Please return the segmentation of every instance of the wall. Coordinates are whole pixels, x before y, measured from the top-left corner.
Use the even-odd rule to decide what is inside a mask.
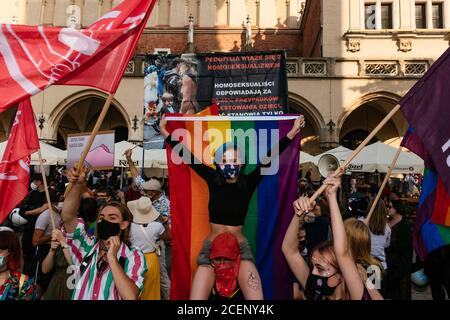
[[[323,9],[323,57],[334,57],[384,59],[436,59],[449,47],[448,35],[450,24],[450,0],[443,0],[444,8],[443,17],[445,29],[415,29],[415,21],[413,1],[409,0],[384,0],[380,3],[391,3],[393,12],[393,29],[383,30],[366,30],[364,26],[365,20],[363,8],[365,2],[376,2],[367,0],[342,0],[338,1],[328,0],[322,0],[324,4]]]
[[[241,51],[245,44],[245,34],[242,29],[223,28],[219,29],[217,28],[213,30],[197,29],[194,32],[194,43],[196,47],[196,52],[227,51]],[[141,38],[137,48],[137,53],[148,53],[153,54],[155,48],[170,48],[172,54],[177,54],[185,52],[187,41],[187,30],[182,30],[152,29],[150,30],[145,30]],[[277,31],[269,29],[256,30],[252,30],[253,50],[268,50],[281,48],[286,49],[289,55],[294,56],[300,55],[298,44],[299,35],[297,30],[283,30]]]
[[[307,1],[303,18],[301,26],[301,56],[306,57],[320,57],[322,54],[322,38],[321,5],[321,1]]]

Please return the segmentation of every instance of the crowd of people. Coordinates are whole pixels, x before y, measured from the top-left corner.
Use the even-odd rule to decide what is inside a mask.
[[[142,178],[132,160],[132,149],[124,153],[129,163],[128,175],[121,175],[117,172],[91,172],[85,168],[57,172],[49,187],[51,207],[47,205],[42,174],[33,175],[28,196],[0,228],[0,299],[35,299],[56,300],[79,299],[94,300],[115,299],[170,300],[171,251],[171,211],[166,184],[155,178]],[[401,300],[411,299],[411,273],[424,267],[435,299],[445,298],[445,291],[449,292],[449,248],[444,248],[424,261],[413,264],[412,225],[406,201],[388,187],[375,204],[376,186],[364,185],[351,178],[349,188],[341,188],[342,170],[329,176],[322,182],[328,186],[323,195],[312,201],[314,189],[309,176],[298,180],[298,198],[293,204],[295,213],[284,237],[281,249],[292,272],[292,295],[294,299],[319,300],[380,300],[384,299]],[[190,298],[195,300],[264,299],[262,285],[251,249],[242,231],[246,213],[253,193],[262,178],[261,169],[270,165],[271,157],[257,166],[252,172],[244,174],[241,170],[244,164],[238,144],[226,143],[214,154],[215,170],[196,161],[190,161],[192,169],[207,183],[209,191],[209,216],[211,231],[197,259],[198,266],[193,280]],[[280,155],[303,127],[304,118],[298,117],[289,133],[279,141]],[[179,144],[168,132],[163,117],[160,128],[165,141],[173,147]],[[64,191],[68,183],[74,184],[72,190],[63,198]]]
[[[29,194],[0,227],[0,299],[32,299],[55,300],[82,299],[131,299],[136,298],[154,300],[168,300],[170,294],[171,242],[170,219],[170,202],[167,195],[167,181],[154,177],[138,186],[134,180],[139,174],[131,161],[131,150],[127,152],[131,166],[127,176],[116,171],[104,172],[77,171],[73,169],[66,172],[56,172],[49,183],[50,211],[47,204],[42,174],[37,173],[32,175]],[[64,198],[64,192],[69,182],[75,183],[73,190]],[[89,281],[89,287],[82,286],[80,282],[93,276],[97,272],[94,282]]]
[[[357,181],[356,177],[351,177],[347,192],[344,196],[337,196],[340,179],[334,178],[325,179],[324,183],[332,185],[326,189],[325,196],[319,197],[309,208],[305,208],[308,198],[314,193],[314,189],[305,177],[298,180],[298,189],[300,196],[296,208],[299,213],[301,208],[309,214],[294,217],[283,245],[283,250],[294,272],[293,264],[297,270],[296,279],[305,288],[309,267],[316,276],[322,276],[319,271],[325,268],[314,264],[314,261],[326,261],[328,268],[337,273],[340,269],[343,283],[350,281],[354,282],[347,271],[355,268],[342,262],[342,256],[351,255],[357,270],[367,290],[364,294],[364,299],[395,299],[406,300],[411,299],[411,275],[413,268],[413,253],[412,242],[413,226],[410,221],[408,203],[388,187],[384,190],[380,199],[375,203],[376,188],[370,192],[370,184]],[[293,251],[293,240],[296,232],[301,239],[299,254]],[[374,206],[374,210],[369,217],[369,209]],[[342,293],[331,298],[342,298]],[[362,298],[362,291],[358,288],[357,292]],[[347,297],[351,297],[352,293],[348,290]],[[342,203],[338,203],[338,198],[343,198]],[[312,294],[307,290],[302,294]],[[302,297],[297,291],[296,296]]]

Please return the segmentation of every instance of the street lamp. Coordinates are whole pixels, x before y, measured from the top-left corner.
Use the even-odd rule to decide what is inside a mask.
[[[139,121],[139,118],[138,120],[137,116],[136,114],[132,120],[133,124],[132,128],[135,132],[138,128],[138,125],[137,125]]]
[[[44,124],[46,120],[45,121],[45,116],[42,114],[41,114],[38,119],[39,125],[40,130],[42,130],[44,126],[43,124]]]
[[[329,128],[330,135],[332,135],[333,132],[335,127],[336,127],[336,125],[333,121],[333,120],[330,119],[329,123],[327,125]]]

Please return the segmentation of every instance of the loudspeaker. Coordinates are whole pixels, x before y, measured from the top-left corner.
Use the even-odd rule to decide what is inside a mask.
[[[330,154],[325,154],[319,159],[318,164],[318,170],[322,177],[327,177],[329,172],[333,172],[338,169],[339,165],[339,160],[334,156]]]

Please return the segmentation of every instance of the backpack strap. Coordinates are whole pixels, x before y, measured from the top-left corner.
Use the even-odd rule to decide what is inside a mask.
[[[79,271],[80,276],[83,275],[84,272],[87,267],[90,263],[94,255],[95,254],[90,254],[84,258],[80,266]],[[121,265],[122,269],[125,269],[126,259],[126,258],[121,256],[119,259],[119,264]]]
[[[161,250],[157,244],[153,241],[146,232],[144,227],[141,225],[139,225],[144,236],[147,240],[154,248],[157,255],[158,256],[160,256],[161,252]]]
[[[91,254],[85,257],[82,261],[80,265],[79,271],[79,275],[81,276],[83,275],[85,270],[90,263],[94,255],[94,253]]]

